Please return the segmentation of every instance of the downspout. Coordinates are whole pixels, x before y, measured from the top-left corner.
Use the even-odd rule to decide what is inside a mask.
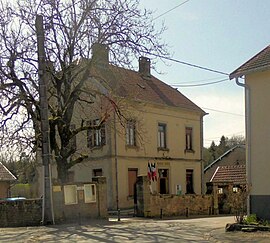
[[[116,206],[118,214],[118,219],[120,218],[119,211],[120,213],[119,206],[119,198],[118,181],[118,161],[117,154],[118,156],[117,149],[117,139],[116,122],[116,116],[114,111],[114,141],[115,163],[115,170],[116,186]]]
[[[237,76],[237,78],[235,78],[236,84],[241,87],[245,88],[245,108],[246,114],[245,118],[246,130],[246,147],[247,151],[246,166],[246,170],[248,189],[249,190],[250,190],[251,182],[251,145],[250,147],[251,141],[251,129],[250,102],[250,89],[248,85],[244,83],[240,83]],[[250,191],[249,191],[247,201],[247,213],[250,214]]]
[[[203,116],[201,116],[200,119],[200,141],[201,139],[200,144],[200,159],[201,163],[200,161],[201,171],[201,182],[202,180],[201,187],[201,194],[205,194],[205,187],[204,182],[205,184],[204,177],[204,169],[203,152]]]

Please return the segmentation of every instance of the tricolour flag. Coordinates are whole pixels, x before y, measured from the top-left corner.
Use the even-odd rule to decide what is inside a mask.
[[[152,175],[150,163],[148,161],[148,177],[150,181],[152,179]]]
[[[153,181],[156,180],[157,182],[157,177],[156,164],[154,163],[152,164],[151,162],[151,172],[152,176],[151,176]]]

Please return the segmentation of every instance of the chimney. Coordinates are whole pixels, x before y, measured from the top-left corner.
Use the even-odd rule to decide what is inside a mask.
[[[151,77],[150,68],[150,63],[151,65],[150,58],[144,57],[140,57],[139,60],[139,73],[143,74],[141,75],[147,77]]]
[[[92,59],[94,63],[95,64],[103,66],[105,66],[109,64],[109,49],[107,45],[105,44],[98,43],[94,43],[92,46]]]

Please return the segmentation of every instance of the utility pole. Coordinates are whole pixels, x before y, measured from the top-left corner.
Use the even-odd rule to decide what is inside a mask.
[[[46,64],[45,57],[45,49],[44,45],[45,41],[44,33],[43,20],[43,16],[37,14],[35,23],[37,38],[38,60],[39,86],[40,111],[41,121],[42,143],[42,151],[43,173],[44,182],[43,185],[43,195],[42,218],[42,225],[49,224],[54,224],[54,217],[52,203],[51,177],[50,164],[50,155],[49,132],[48,107],[47,94]]]

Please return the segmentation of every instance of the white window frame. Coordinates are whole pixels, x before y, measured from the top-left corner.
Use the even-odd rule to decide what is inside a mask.
[[[189,126],[188,125],[185,129],[186,137],[186,150],[193,150],[193,128]]]
[[[136,124],[135,126],[136,121],[134,120],[128,120],[126,126],[126,144],[130,146],[136,146],[136,139],[135,134]]]
[[[76,204],[78,203],[77,192],[77,186],[75,185],[65,185],[64,188],[64,197],[65,205],[71,205]]]
[[[164,123],[158,123],[158,148],[166,149],[167,147],[167,140],[166,142],[167,137],[166,139],[167,125]],[[162,130],[160,129],[161,127],[162,129]]]
[[[221,188],[218,188],[218,192],[217,190],[218,194],[223,194],[224,192],[223,188],[219,187]]]
[[[232,189],[233,193],[238,193],[240,191],[239,188],[240,187],[235,186],[234,185]]]
[[[96,202],[96,193],[97,195],[96,185],[94,184],[84,184],[84,197],[85,203],[92,203]]]

